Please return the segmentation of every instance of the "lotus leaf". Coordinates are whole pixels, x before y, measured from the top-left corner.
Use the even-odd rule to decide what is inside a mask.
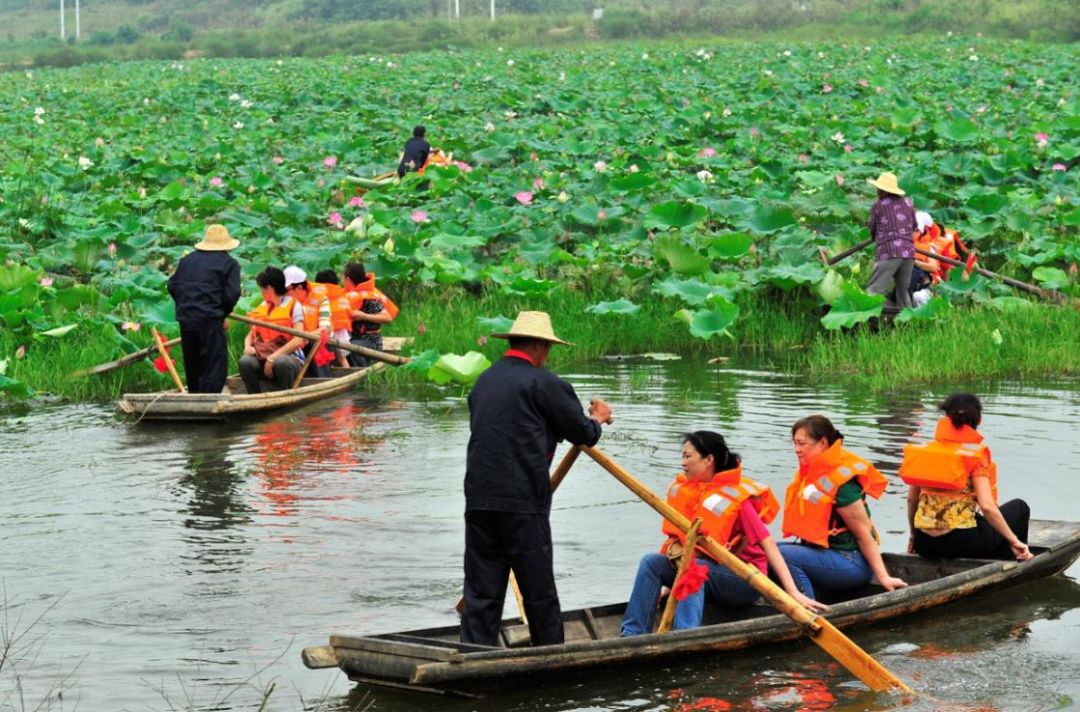
[[[909,307],[903,309],[897,315],[895,320],[900,323],[904,323],[913,320],[938,320],[952,308],[950,303],[943,297],[935,296],[921,306],[914,308]]]
[[[797,222],[791,208],[762,205],[758,205],[754,209],[752,214],[744,224],[748,228],[762,234],[767,234],[776,232]]]
[[[1032,277],[1043,287],[1049,289],[1061,289],[1069,284],[1068,276],[1064,270],[1054,267],[1040,266],[1033,270]]]
[[[753,237],[740,233],[729,233],[717,236],[709,245],[708,253],[711,258],[732,261],[736,260],[748,254],[753,244]]]
[[[697,306],[705,304],[708,299],[716,294],[729,299],[734,298],[731,290],[725,287],[708,284],[700,280],[693,279],[681,280],[674,278],[668,278],[656,283],[653,291],[669,297],[675,297],[691,305]]]
[[[514,320],[505,316],[499,315],[492,317],[477,317],[476,321],[481,326],[493,333],[507,333],[511,329]]]
[[[697,275],[705,273],[709,268],[709,263],[696,249],[686,244],[676,235],[666,235],[656,240],[653,252],[659,257],[667,261],[673,271],[686,275]]]
[[[26,399],[31,398],[35,395],[34,391],[25,384],[21,382],[4,375],[0,375],[0,392],[16,399]]]
[[[472,385],[484,370],[492,364],[482,353],[471,351],[463,355],[453,354],[446,354],[440,357],[430,368],[427,374],[429,379],[439,385],[455,382],[464,385]]]
[[[671,201],[653,206],[646,215],[644,223],[647,228],[654,228],[665,229],[676,228],[681,229],[693,226],[705,219],[708,211],[700,205],[675,201]]]
[[[640,310],[640,306],[626,299],[620,299],[613,301],[606,301],[593,304],[586,308],[587,312],[599,315],[610,314],[633,314]]]
[[[718,334],[732,337],[728,329],[737,319],[739,312],[739,306],[721,297],[715,297],[709,300],[709,308],[697,310],[692,315],[690,323],[690,332],[694,337],[708,340]]]
[[[872,318],[880,316],[885,302],[885,297],[880,295],[869,295],[859,287],[851,283],[845,283],[841,289],[841,294],[834,302],[829,312],[821,318],[822,325],[828,330],[838,330],[844,328],[851,328],[857,324],[865,322]]]

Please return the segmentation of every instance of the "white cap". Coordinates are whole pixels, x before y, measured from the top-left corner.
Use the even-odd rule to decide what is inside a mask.
[[[923,231],[933,225],[933,219],[930,213],[923,211],[917,211],[915,216],[916,218],[917,230]],[[286,281],[288,282],[288,277]]]
[[[306,282],[307,278],[306,274],[302,269],[294,265],[284,268],[284,275],[286,287]]]

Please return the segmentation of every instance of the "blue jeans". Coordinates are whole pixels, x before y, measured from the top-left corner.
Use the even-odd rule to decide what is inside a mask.
[[[808,597],[815,598],[814,587],[828,591],[841,591],[855,588],[870,582],[873,576],[870,566],[860,551],[856,550],[851,551],[828,549],[793,543],[780,543],[778,547],[799,590]]]
[[[664,554],[652,553],[642,557],[621,627],[621,636],[626,637],[650,633],[662,586],[672,587],[675,576],[675,568]],[[709,559],[700,557],[695,562],[705,565],[709,571],[707,582],[696,592],[677,604],[673,624],[674,629],[694,628],[701,625],[706,595],[714,602],[730,606],[744,606],[753,603],[759,596],[758,592],[725,567]]]

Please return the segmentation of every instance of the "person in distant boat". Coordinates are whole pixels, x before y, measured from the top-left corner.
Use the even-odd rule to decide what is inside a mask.
[[[383,325],[392,322],[399,313],[398,306],[375,285],[376,274],[366,272],[363,263],[352,262],[347,264],[344,271],[344,288],[349,304],[352,323],[350,342],[354,345],[382,351],[383,346],[381,329]],[[370,365],[371,361],[365,357],[350,353],[349,364],[359,367]]]
[[[871,208],[868,225],[870,236],[875,239],[876,247],[875,266],[866,290],[869,294],[886,295],[895,306],[903,308],[912,306],[911,298],[908,290],[915,259],[913,235],[916,230],[916,221],[914,203],[898,185],[897,177],[894,173],[884,172],[875,180],[867,181],[877,189],[878,199]]]
[[[698,431],[684,435],[682,447],[682,472],[668,489],[667,503],[690,520],[702,518],[699,536],[709,536],[735,553],[738,558],[766,574],[773,572],[786,591],[802,605],[811,610],[823,612],[827,607],[803,595],[798,589],[767,527],[779,512],[779,505],[770,488],[743,475],[740,456],[729,450],[723,436],[712,431]],[[707,575],[695,591],[675,582],[676,571],[686,543],[686,535],[665,518],[662,522],[662,532],[668,537],[658,553],[646,554],[641,560],[621,628],[624,637],[650,633],[663,587],[674,588],[671,594],[681,598],[676,605],[673,627],[679,629],[698,627],[701,623],[706,599],[725,606],[748,606],[760,596],[755,589],[700,548],[695,554],[695,563],[707,569]]]
[[[249,394],[263,393],[265,385],[271,390],[282,390],[290,388],[302,369],[301,357],[305,339],[293,337],[268,327],[252,326],[244,341],[244,354],[239,361],[239,370]],[[304,325],[304,310],[300,302],[286,294],[285,275],[279,268],[268,266],[255,278],[264,300],[249,316],[260,321],[301,330]]]
[[[1014,499],[998,507],[997,468],[977,429],[982,419],[982,406],[977,396],[969,393],[955,393],[946,398],[938,407],[946,414],[937,424],[933,442],[907,446],[899,473],[902,480],[908,484],[908,516],[911,534],[908,550],[930,558],[950,558],[959,557],[1025,561],[1033,557],[1026,543],[1031,510],[1024,500]]]
[[[412,137],[407,140],[400,158],[396,174],[402,178],[406,173],[419,171],[425,164],[431,151],[431,147],[425,139],[426,129],[422,124],[413,128]]]
[[[195,251],[182,258],[168,281],[168,290],[174,301],[176,318],[179,323],[187,387],[190,393],[221,393],[226,383],[228,367],[228,347],[224,321],[233,310],[241,294],[239,264],[227,253],[239,246],[239,241],[231,237],[224,225],[214,224],[208,227],[202,240],[195,245]]]
[[[877,533],[871,520],[865,496],[877,498],[884,492],[887,481],[874,465],[843,448],[843,437],[828,419],[819,414],[797,420],[790,431],[799,467],[786,491],[782,524],[782,535],[799,537],[799,543],[780,543],[779,548],[799,589],[808,597],[819,598],[818,592],[833,592],[853,589],[868,583],[874,578],[888,591],[908,586],[903,580],[889,575],[879,550]]]
[[[508,332],[491,336],[510,340],[505,356],[480,375],[468,397],[470,429],[464,485],[465,503],[464,600],[460,636],[463,643],[497,646],[508,577],[512,570],[521,589],[532,645],[560,644],[565,639],[553,569],[552,539],[549,518],[552,497],[548,471],[558,442],[565,439],[576,445],[593,445],[601,438],[602,424],[611,422],[612,410],[603,400],[593,399],[586,415],[572,386],[543,367],[553,344],[571,345],[554,334],[548,313],[521,311]]]

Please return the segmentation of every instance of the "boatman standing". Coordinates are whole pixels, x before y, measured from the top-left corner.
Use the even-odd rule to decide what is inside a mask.
[[[512,570],[520,587],[533,645],[560,644],[564,639],[561,612],[554,579],[552,541],[549,518],[552,495],[548,472],[558,442],[566,440],[575,445],[593,445],[601,438],[601,424],[613,421],[611,407],[601,399],[593,399],[586,415],[572,386],[543,367],[553,344],[571,345],[555,336],[547,312],[520,311],[509,333],[491,335],[509,340],[509,351],[480,376],[468,397],[471,435],[468,446],[465,482],[466,511],[464,604],[461,623],[461,642],[497,646],[508,578]]]
[[[238,262],[227,253],[239,245],[222,224],[212,224],[207,229],[201,242],[195,245],[195,251],[182,258],[168,281],[168,290],[175,303],[175,315],[180,327],[181,342],[188,390],[192,393],[221,393],[226,383],[228,364],[228,346],[224,324],[226,316],[232,312],[241,294],[240,269]]]

